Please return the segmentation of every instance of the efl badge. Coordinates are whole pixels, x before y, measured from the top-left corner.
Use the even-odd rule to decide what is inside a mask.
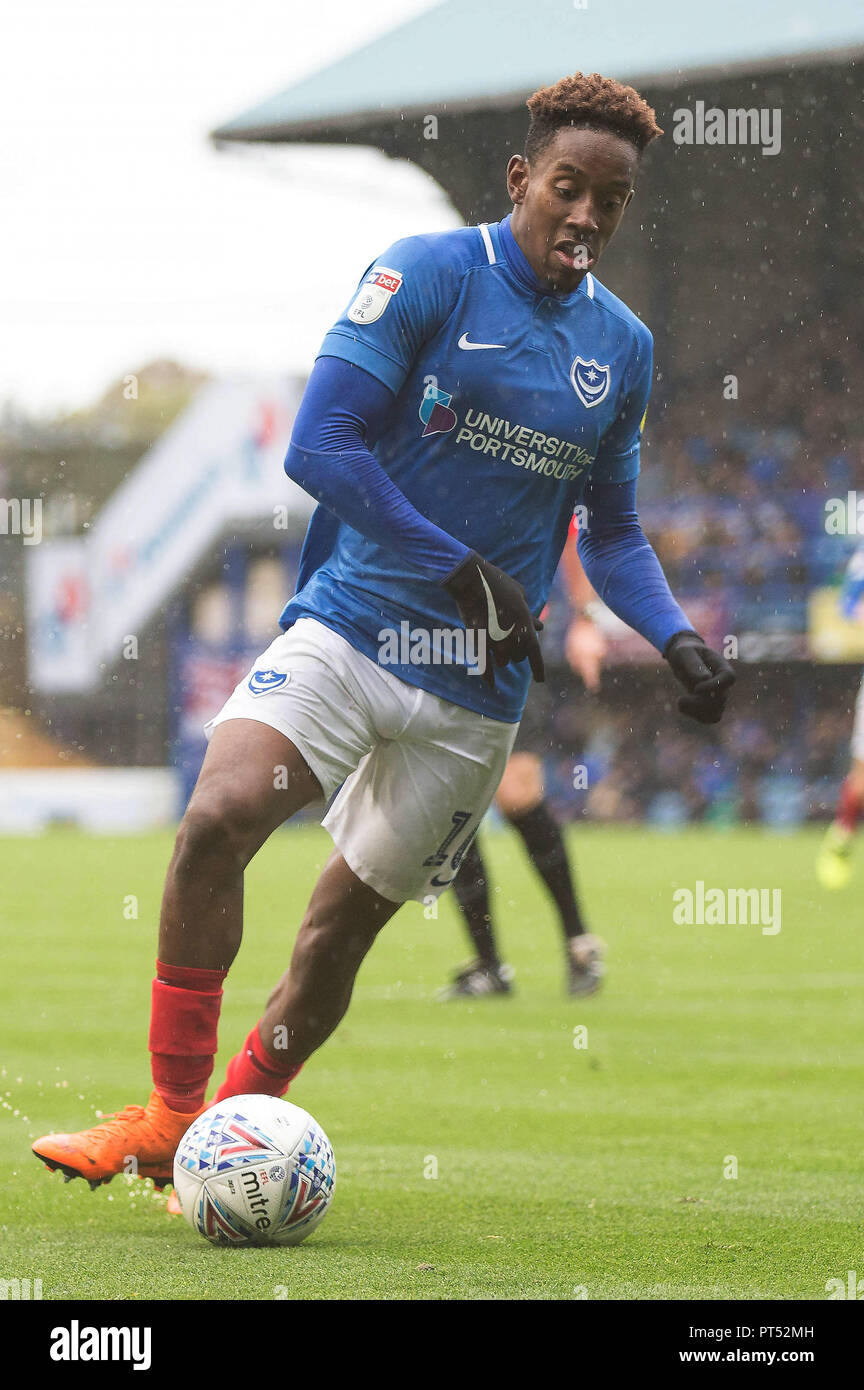
[[[253,696],[263,695],[279,688],[289,680],[289,673],[267,669],[254,671],[248,680],[248,688]]]
[[[380,318],[401,286],[403,278],[401,273],[376,265],[367,275],[348,311],[348,318],[353,322],[361,324],[369,324]]]
[[[586,408],[594,407],[604,400],[608,394],[611,380],[610,365],[602,366],[594,359],[586,361],[577,355],[574,360],[570,370],[570,379],[577,396]]]
[[[457,415],[450,407],[452,395],[430,385],[424,390],[419,410],[419,416],[424,425],[423,436],[448,432],[453,429],[457,422]]]

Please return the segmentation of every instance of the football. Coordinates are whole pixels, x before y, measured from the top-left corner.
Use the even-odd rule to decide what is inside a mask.
[[[185,1217],[193,1228],[214,1244],[240,1246],[281,1246],[297,1244],[319,1225],[331,1204],[336,1172],[332,1148],[323,1130],[307,1111],[280,1099],[259,1094],[237,1096],[211,1106],[194,1121],[181,1140],[174,1159],[174,1186]]]

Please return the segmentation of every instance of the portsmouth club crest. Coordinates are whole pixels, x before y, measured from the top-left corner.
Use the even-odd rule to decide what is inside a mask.
[[[608,396],[611,380],[610,365],[600,365],[595,359],[585,360],[576,355],[570,370],[570,380],[579,399],[586,408],[591,408],[599,404]]]
[[[248,681],[248,688],[253,696],[258,696],[266,694],[280,688],[288,682],[290,673],[269,669],[262,669],[253,671]]]
[[[424,391],[419,410],[419,418],[424,425],[423,437],[435,434],[448,432],[453,429],[457,422],[457,415],[450,407],[453,393],[447,393],[430,383]]]

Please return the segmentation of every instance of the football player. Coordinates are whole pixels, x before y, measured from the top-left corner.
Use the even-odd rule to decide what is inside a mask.
[[[590,995],[600,989],[605,973],[605,944],[587,929],[561,828],[546,801],[543,777],[543,758],[549,747],[551,710],[545,686],[532,682],[512,754],[494,799],[498,810],[521,837],[532,866],[543,883],[555,907],[565,949],[567,991],[574,996]],[[452,889],[476,953],[438,996],[443,1002],[461,998],[482,998],[512,993],[513,968],[500,960],[491,910],[488,873],[476,838],[464,858]],[[578,558],[575,523],[571,528],[559,568],[573,613],[565,638],[566,658],[589,692],[597,693],[607,643],[595,620],[597,599]]]
[[[852,875],[851,854],[854,834],[864,807],[864,678],[856,700],[851,746],[851,758],[849,770],[842,784],[834,819],[825,834],[817,860],[817,873],[821,886],[828,890],[839,890],[847,885]],[[864,591],[864,542],[855,549],[846,571],[840,602],[841,611],[846,618],[856,617]]]
[[[576,74],[532,95],[526,148],[506,166],[512,213],[499,223],[405,238],[366,269],[348,308],[324,339],[294,425],[285,470],[320,502],[307,531],[296,592],[281,616],[281,632],[209,724],[209,749],[178,833],[164,889],[149,1036],[154,1089],[148,1101],[80,1133],[45,1135],[32,1147],[49,1167],[99,1184],[136,1160],[139,1176],[168,1181],[177,1142],[203,1107],[214,1060],[223,983],[242,940],[244,868],[274,829],[311,800],[334,798],[323,821],[335,843],[300,926],[289,967],[228,1069],[216,1099],[249,1092],[282,1095],[307,1059],[329,1037],[348,1008],[358,968],[379,932],[406,900],[428,901],[450,885],[507,765],[531,678],[543,680],[538,624],[577,502],[588,509],[578,546],[589,579],[606,604],[661,651],[684,690],[678,707],[704,723],[719,720],[734,675],[725,659],[707,647],[674,599],[635,513],[641,427],[651,387],[653,335],[593,274],[632,199],[642,152],[662,131],[637,91],[601,76]],[[346,242],[354,211],[345,203]]]

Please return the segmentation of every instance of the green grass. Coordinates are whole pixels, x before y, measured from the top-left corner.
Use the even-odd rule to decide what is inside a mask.
[[[166,1212],[148,1184],[122,1178],[96,1192],[47,1174],[29,1154],[30,1139],[50,1129],[84,1128],[95,1111],[144,1100],[149,1090],[146,1027],[161,882],[171,845],[167,835],[106,841],[59,829],[41,840],[0,840],[0,909],[2,913],[0,1278],[42,1278],[43,1298],[457,1298],[610,1299],[825,1298],[825,1281],[864,1269],[861,1179],[862,965],[860,899],[855,888],[826,899],[813,883],[814,832],[781,837],[750,831],[661,835],[634,828],[585,828],[570,838],[592,924],[610,942],[608,988],[586,1002],[566,999],[555,922],[512,834],[486,835],[505,956],[517,968],[515,997],[440,1006],[431,995],[467,953],[451,903],[442,899],[437,922],[409,905],[387,929],[364,965],[347,1020],[294,1084],[291,1097],[319,1118],[335,1147],[338,1175],[333,1210],[305,1245],[286,1251],[214,1249]],[[286,965],[297,923],[330,843],[323,830],[308,828],[275,835],[248,871],[246,940],[227,986],[217,1075],[261,1010],[268,989]],[[671,892],[700,878],[710,885],[783,887],[783,931],[766,937],[757,926],[675,926]],[[573,1025],[588,1026],[588,1048],[573,1048]],[[138,897],[138,920],[123,918],[127,894]],[[729,1155],[737,1157],[738,1178],[722,1176]],[[437,1158],[438,1178],[423,1177],[429,1155]]]

